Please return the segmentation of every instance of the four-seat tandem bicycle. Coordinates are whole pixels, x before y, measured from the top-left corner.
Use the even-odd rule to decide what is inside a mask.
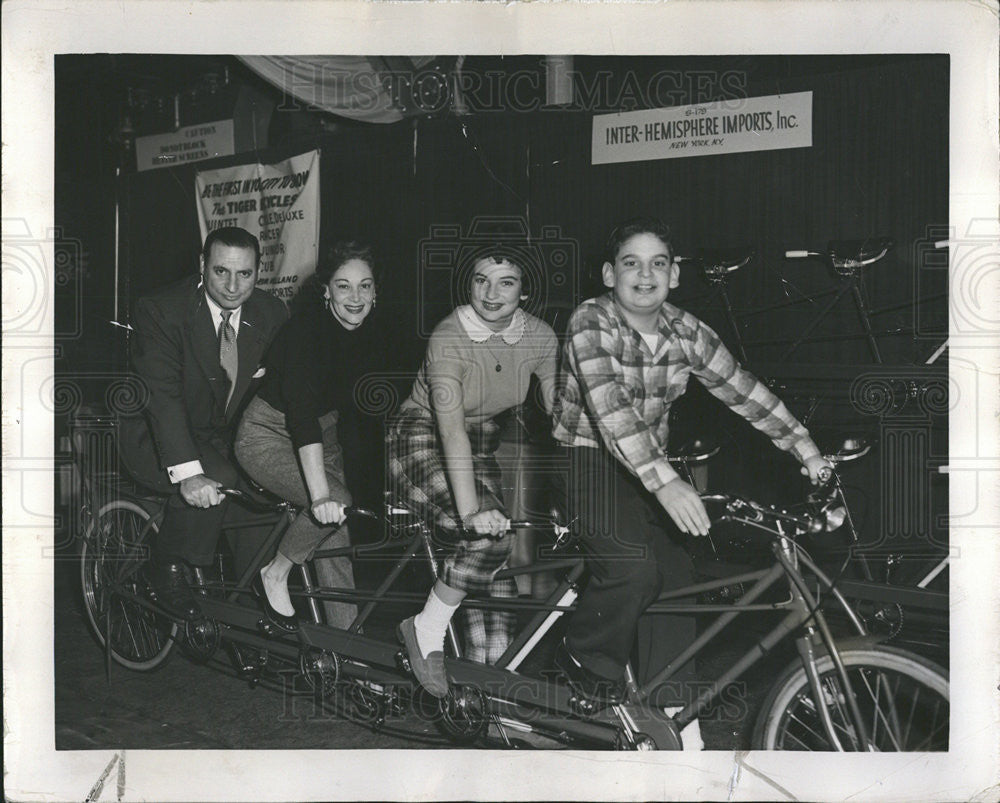
[[[108,661],[142,672],[158,668],[178,647],[190,658],[205,661],[225,654],[252,684],[276,681],[311,695],[334,711],[377,728],[390,728],[394,717],[414,708],[430,711],[443,736],[465,746],[648,750],[680,749],[682,728],[707,711],[733,682],[789,639],[799,656],[775,679],[760,706],[750,745],[755,749],[860,751],[947,751],[949,734],[949,693],[947,672],[919,655],[879,644],[833,581],[810,559],[799,536],[822,534],[842,521],[833,481],[784,509],[732,495],[703,495],[713,523],[730,522],[746,536],[764,539],[770,554],[764,567],[664,592],[646,614],[681,613],[714,616],[700,627],[697,639],[641,686],[628,668],[625,699],[590,714],[555,671],[531,661],[537,646],[563,615],[571,615],[586,569],[569,530],[553,521],[514,521],[510,528],[550,528],[556,538],[535,563],[502,573],[557,572],[562,580],[545,600],[468,598],[463,606],[512,611],[518,616],[518,635],[495,666],[462,660],[459,638],[450,630],[446,666],[452,691],[440,702],[421,692],[409,670],[407,658],[389,631],[380,638],[372,614],[418,604],[423,595],[398,589],[419,564],[428,584],[436,577],[438,556],[432,527],[388,497],[382,512],[348,508],[349,515],[382,521],[387,536],[377,542],[318,552],[317,556],[388,557],[392,568],[374,588],[343,589],[316,587],[307,564],[292,595],[304,613],[299,632],[287,635],[270,627],[254,599],[250,581],[267,560],[296,512],[289,504],[229,490],[239,503],[259,513],[238,526],[269,524],[270,534],[240,578],[227,577],[222,559],[213,571],[194,570],[192,581],[203,615],[195,621],[174,620],[158,603],[146,576],[150,543],[162,517],[162,499],[120,491],[87,517],[80,544],[80,576],[86,615]],[[651,694],[722,635],[737,617],[767,617],[779,619],[748,651],[699,688],[698,696],[671,717],[651,703]],[[359,611],[350,627],[342,629],[323,624],[322,601],[352,601]],[[851,633],[833,632],[823,612],[831,605],[839,612],[835,622],[847,622]],[[689,464],[705,455],[690,455],[680,460]]]

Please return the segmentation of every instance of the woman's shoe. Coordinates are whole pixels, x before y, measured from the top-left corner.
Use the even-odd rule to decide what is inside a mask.
[[[442,651],[433,651],[425,659],[420,649],[414,628],[413,616],[401,622],[397,627],[397,637],[400,643],[404,645],[412,671],[421,686],[431,695],[440,699],[447,696],[449,689],[448,681],[444,665],[444,655]]]
[[[287,633],[296,633],[299,629],[299,624],[295,616],[290,616],[282,614],[273,608],[266,594],[261,573],[259,571],[252,582],[252,589],[260,602],[266,619],[276,627]]]

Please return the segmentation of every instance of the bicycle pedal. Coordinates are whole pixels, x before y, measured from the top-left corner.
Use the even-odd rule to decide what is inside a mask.
[[[243,663],[238,667],[238,671],[241,678],[245,680],[251,688],[256,688],[259,684],[261,680],[263,672],[263,666]]]
[[[569,700],[569,705],[574,714],[583,718],[589,718],[594,716],[607,708],[609,704],[607,702],[599,701],[577,694],[572,694]]]

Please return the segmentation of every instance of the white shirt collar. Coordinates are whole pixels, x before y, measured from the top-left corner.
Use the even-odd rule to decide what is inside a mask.
[[[494,335],[500,336],[507,344],[512,346],[518,343],[523,335],[526,324],[526,318],[524,313],[519,307],[515,312],[508,327],[498,332],[489,328],[476,313],[471,305],[461,305],[456,310],[458,318],[470,339],[478,343],[484,342]]]
[[[221,314],[224,310],[218,304],[214,302],[207,292],[205,292],[205,298],[211,317],[212,322],[217,335],[218,335],[221,324]],[[242,306],[233,310],[229,320],[235,332],[239,334]]]

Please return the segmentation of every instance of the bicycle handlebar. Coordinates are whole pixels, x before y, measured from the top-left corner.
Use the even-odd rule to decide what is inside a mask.
[[[855,460],[869,453],[873,446],[866,440],[862,438],[847,438],[836,452],[829,454],[825,454],[824,458],[834,465]]]
[[[503,533],[522,529],[553,529],[558,537],[563,536],[570,529],[562,524],[556,514],[552,518],[533,520],[517,520],[507,519]],[[419,516],[416,512],[398,503],[387,502],[387,515],[392,516]],[[473,535],[484,535],[488,537],[495,537],[488,534],[481,534],[473,530],[460,525],[457,531]]]
[[[882,259],[894,246],[893,240],[889,238],[870,238],[863,240],[837,241],[830,242],[826,252],[796,249],[785,251],[785,258],[794,259],[817,257],[825,259],[837,270],[851,270],[872,264]]]
[[[721,449],[721,444],[714,447],[710,448],[700,440],[695,440],[691,444],[684,447],[676,454],[667,456],[668,462],[681,464],[702,462],[716,455]]]
[[[289,503],[284,501],[270,501],[256,498],[239,489],[223,487],[218,487],[217,492],[223,495],[237,500],[243,504],[261,511],[274,512],[278,512],[293,506]]]
[[[780,525],[792,525],[798,532],[814,534],[836,530],[844,521],[842,506],[834,469],[828,469],[821,485],[809,493],[804,503],[799,504],[799,511],[785,509],[772,505],[764,505],[736,495],[722,494],[702,494],[701,498],[711,519],[715,521],[731,521],[751,525],[777,533],[784,530],[775,529]],[[713,516],[713,507],[721,504],[724,508]]]
[[[695,256],[676,256],[675,261],[683,263],[691,263],[701,268],[710,281],[720,281],[729,275],[746,266],[751,262],[755,255],[753,250],[745,248],[729,248],[725,249],[700,249]]]
[[[790,524],[799,531],[813,533],[822,532],[825,528],[824,522],[816,516],[808,513],[804,515],[796,515],[785,510],[780,510],[772,506],[765,506],[739,496],[724,494],[707,494],[701,496],[711,519],[716,522],[731,521],[755,526],[770,530],[779,523]],[[723,504],[722,511],[713,515],[712,504]]]
[[[272,502],[267,500],[258,499],[241,490],[233,488],[220,487],[216,490],[221,494],[234,498],[244,505],[265,512],[281,512],[296,507],[292,503],[282,500]],[[371,510],[358,506],[346,506],[345,511],[345,517],[358,516],[376,520],[380,517]]]
[[[505,534],[522,529],[533,529],[537,530],[552,529],[557,537],[557,543],[570,529],[554,520],[512,520],[508,519],[504,530],[498,536],[490,533],[480,533],[475,530],[460,526],[459,531],[468,535],[491,538],[498,538]]]

